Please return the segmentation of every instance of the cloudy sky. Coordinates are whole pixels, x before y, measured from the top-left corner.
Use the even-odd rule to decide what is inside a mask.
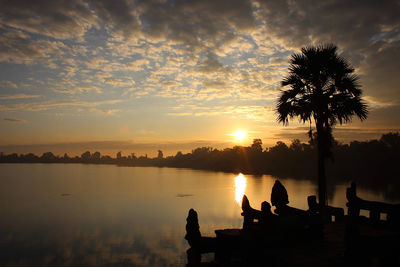
[[[350,61],[359,76],[364,93],[363,97],[370,107],[369,119],[361,123],[356,119],[350,124],[338,127],[333,131],[336,138],[344,142],[377,138],[383,133],[400,130],[400,1],[350,0],[333,1],[235,0],[99,0],[95,1],[73,0],[0,0],[0,150],[4,152],[23,152],[49,150],[56,152],[82,153],[86,149],[106,151],[123,150],[153,155],[159,147],[171,154],[200,146],[226,147],[236,143],[246,145],[254,138],[261,138],[265,145],[273,145],[279,140],[288,141],[296,137],[306,142],[307,125],[298,124],[296,120],[287,127],[277,124],[274,108],[280,89],[280,82],[287,72],[289,55],[306,45],[332,42],[338,46],[342,55]],[[231,134],[239,129],[246,131],[248,136],[240,143]]]

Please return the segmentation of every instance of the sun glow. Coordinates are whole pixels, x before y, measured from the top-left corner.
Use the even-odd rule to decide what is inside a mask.
[[[236,176],[234,181],[235,183],[235,199],[238,204],[241,205],[241,203],[243,196],[245,193],[246,186],[247,184],[247,180],[244,176],[244,175],[240,173],[240,174]]]
[[[237,141],[242,142],[247,135],[246,131],[242,130],[237,130],[237,131],[231,134],[230,135],[234,137]]]

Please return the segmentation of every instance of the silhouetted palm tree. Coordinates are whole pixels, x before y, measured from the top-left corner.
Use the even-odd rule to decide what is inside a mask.
[[[366,119],[368,111],[367,106],[361,99],[362,92],[358,81],[358,77],[354,74],[354,70],[344,58],[338,55],[336,46],[332,44],[313,46],[306,47],[301,49],[301,53],[296,53],[291,56],[288,76],[283,79],[282,86],[289,86],[290,88],[282,91],[277,104],[278,120],[287,126],[289,118],[298,117],[303,123],[310,122],[310,128],[313,120],[316,126],[318,154],[318,191],[319,201],[321,205],[326,205],[326,190],[325,159],[331,155],[332,138],[332,127],[339,122],[340,124],[350,122],[353,115],[357,115],[362,120]],[[312,133],[310,129],[309,134],[312,139]]]

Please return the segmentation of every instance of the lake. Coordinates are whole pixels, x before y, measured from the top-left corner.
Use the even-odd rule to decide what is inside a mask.
[[[270,201],[270,193],[276,177],[268,175],[258,176],[169,168],[143,167],[120,167],[112,165],[56,164],[0,164],[0,265],[25,266],[65,265],[98,266],[185,266],[187,243],[184,239],[187,213],[190,208],[194,208],[199,214],[200,229],[203,235],[215,236],[214,229],[240,228],[242,224],[241,210],[240,205],[243,194],[247,195],[253,208],[259,209],[262,201]],[[307,210],[307,195],[316,194],[317,186],[311,182],[289,179],[280,179],[288,191],[290,205]],[[345,189],[349,184],[341,184],[330,188],[329,204],[345,208]],[[370,200],[387,201],[382,195],[360,188],[359,195]]]

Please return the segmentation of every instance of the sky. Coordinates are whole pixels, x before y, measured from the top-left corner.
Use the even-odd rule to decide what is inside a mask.
[[[87,150],[111,154],[118,152],[155,155],[160,148],[166,155],[173,155],[178,151],[188,152],[197,147],[208,146],[219,148],[250,144],[254,138],[260,138],[265,146],[271,146],[280,140],[290,143],[295,137],[306,142],[308,126],[295,120],[284,126],[278,123],[275,108],[281,89],[280,81],[288,72],[289,56],[305,46],[331,42],[338,46],[340,54],[350,62],[359,76],[365,102],[369,104],[369,117],[364,123],[355,118],[352,123],[335,127],[334,137],[345,144],[353,140],[367,140],[379,138],[381,134],[400,130],[400,1],[348,0],[331,1],[237,0],[145,0],[63,0],[0,0],[0,151],[7,153],[46,152],[80,154]],[[239,130],[245,131],[247,135],[242,141],[232,134]]]

